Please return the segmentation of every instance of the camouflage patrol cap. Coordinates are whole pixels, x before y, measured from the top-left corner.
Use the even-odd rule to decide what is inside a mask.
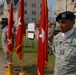
[[[56,18],[57,23],[59,20],[75,20],[75,16],[73,12],[69,11],[64,11],[66,12],[59,13],[57,17]]]

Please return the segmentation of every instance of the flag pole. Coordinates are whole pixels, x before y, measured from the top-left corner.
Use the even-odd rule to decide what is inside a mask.
[[[20,71],[19,75],[24,75],[23,66],[23,58],[24,60],[23,51],[23,38],[24,36],[23,35],[25,34],[25,30],[24,19],[24,0],[20,0],[19,14],[19,18],[18,16],[19,20],[18,23],[19,21],[18,27],[16,39],[16,53],[21,63],[21,73]],[[19,39],[19,37],[20,37],[20,38]]]
[[[24,55],[22,51],[22,57],[23,55],[21,62],[21,73],[20,71],[19,75],[25,75],[23,68],[23,63]]]
[[[9,60],[8,60],[8,69],[4,72],[5,73],[5,75],[16,75],[13,69],[13,65],[12,65],[12,52],[11,52],[11,49],[10,50],[11,46],[7,43],[7,46],[6,47],[9,53]],[[11,34],[11,28],[13,27],[13,4],[12,4],[12,0],[11,0],[11,2],[10,2],[10,9],[9,9],[10,12],[9,12],[9,17],[8,17],[8,32],[7,33],[8,33],[7,38],[8,39],[8,37],[12,37],[10,35]],[[12,25],[11,27],[10,25]],[[12,51],[13,51],[13,48]],[[11,23],[12,23],[12,24]],[[9,32],[10,32],[10,33]]]
[[[66,1],[66,12],[67,10],[67,0]]]
[[[21,73],[20,71],[19,75],[25,75],[23,71],[23,60],[21,60]]]
[[[6,72],[5,71],[5,75],[16,75],[16,74],[13,69],[12,61],[8,62],[8,68]],[[13,54],[10,54],[10,59],[12,55]]]
[[[21,60],[21,72],[23,72],[23,60]]]

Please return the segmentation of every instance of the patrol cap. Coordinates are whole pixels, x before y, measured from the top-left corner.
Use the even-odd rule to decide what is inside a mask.
[[[57,23],[59,20],[75,20],[75,16],[73,12],[69,11],[64,11],[66,12],[59,13],[57,17],[56,18]]]

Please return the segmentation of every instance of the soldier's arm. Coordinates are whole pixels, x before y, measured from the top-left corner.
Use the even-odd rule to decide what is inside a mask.
[[[2,48],[5,49],[6,49],[6,34],[4,32],[2,35]]]
[[[59,33],[55,36],[54,37],[52,43],[52,47],[51,45],[52,49],[52,50],[55,56],[56,49],[55,49],[57,44],[58,38],[61,34],[62,33]]]
[[[48,38],[50,38],[51,37],[53,33],[53,29],[50,30],[50,35],[49,33]]]

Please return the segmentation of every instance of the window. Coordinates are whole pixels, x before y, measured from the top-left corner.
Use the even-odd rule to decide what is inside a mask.
[[[36,21],[36,18],[32,18],[32,21]]]
[[[36,3],[32,3],[32,7],[36,7]]]
[[[25,10],[25,14],[27,14],[27,10]]]
[[[76,2],[76,0],[72,0],[72,2]]]
[[[40,9],[42,6],[42,4],[40,4]]]
[[[34,7],[36,7],[36,4],[34,4]]]
[[[27,6],[27,2],[25,2],[24,5]]]
[[[36,11],[32,11],[32,15],[36,15]]]
[[[33,17],[32,20],[33,22]]]
[[[36,11],[34,11],[34,15],[36,15]]]

